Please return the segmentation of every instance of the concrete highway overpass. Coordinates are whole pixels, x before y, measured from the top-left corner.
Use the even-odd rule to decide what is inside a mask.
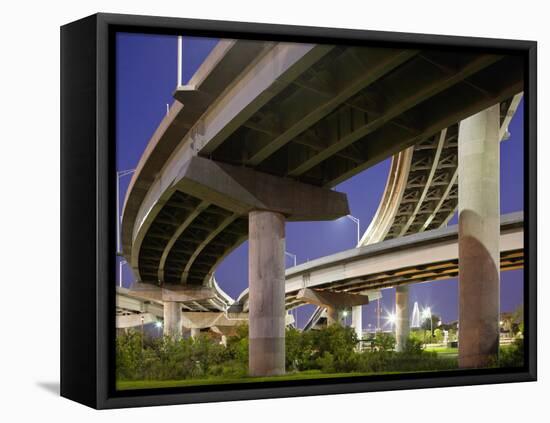
[[[446,52],[427,49],[390,49],[365,47],[221,40],[188,83],[177,88],[174,94],[176,100],[152,137],[136,169],[127,192],[122,219],[122,251],[139,283],[177,292],[180,286],[191,288],[212,288],[213,272],[221,260],[248,237],[250,242],[250,281],[251,297],[250,318],[250,374],[276,374],[284,372],[284,221],[333,219],[349,213],[346,196],[330,188],[390,156],[427,140],[455,124],[496,105],[499,109],[491,113],[491,126],[503,116],[501,103],[510,104],[523,89],[523,63],[520,57],[465,51]],[[165,329],[177,331],[179,323],[178,299],[165,302]],[[471,179],[475,173],[465,172]]]
[[[458,276],[458,225],[447,227],[405,236],[351,249],[310,261],[288,269],[285,273],[285,302],[287,310],[308,303],[298,298],[299,291],[307,288],[322,291],[352,294],[363,294],[377,291],[381,289],[417,283],[447,280]],[[523,212],[502,215],[500,239],[501,252],[500,269],[504,271],[523,268],[524,260],[523,250],[524,236]],[[239,297],[231,308],[236,311],[248,312],[248,288]]]
[[[384,192],[375,215],[357,246],[363,246],[398,237],[445,227],[457,210],[458,204],[458,146],[459,124],[457,123],[427,139],[393,156]],[[508,127],[523,96],[522,92],[500,104],[499,138],[502,142],[509,136]],[[363,331],[360,323],[362,311],[359,306],[353,310],[358,335]],[[323,315],[322,310],[315,310],[306,326],[308,328],[315,326],[316,322]]]

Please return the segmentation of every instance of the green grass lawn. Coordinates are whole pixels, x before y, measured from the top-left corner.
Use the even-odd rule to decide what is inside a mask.
[[[440,347],[428,347],[424,350],[427,351],[432,352],[436,352],[439,356],[448,358],[457,357],[458,357],[458,348]],[[510,344],[504,344],[499,347],[501,351],[506,350],[511,348],[513,346]]]
[[[449,357],[454,355],[458,355],[458,348],[440,347],[428,347],[424,350],[430,352],[435,352],[442,356]]]
[[[363,376],[367,373],[323,373],[317,369],[309,371],[297,372],[279,376],[259,377],[248,377],[234,378],[214,377],[199,379],[169,380],[150,380],[128,381],[117,381],[117,390],[155,388],[179,387],[209,385],[216,384],[228,384],[243,383],[277,381],[332,378],[344,377]]]
[[[319,370],[311,370],[307,371],[297,372],[279,376],[261,377],[252,377],[248,376],[239,378],[234,378],[214,377],[199,379],[167,380],[149,380],[127,381],[117,381],[116,390],[125,390],[181,387],[196,386],[213,385],[277,381],[285,381],[315,379],[337,378],[346,377],[369,376],[379,375],[413,373],[404,371],[392,371],[372,373],[361,373],[357,372],[341,373],[323,373]],[[432,372],[430,371],[421,371],[424,372]]]

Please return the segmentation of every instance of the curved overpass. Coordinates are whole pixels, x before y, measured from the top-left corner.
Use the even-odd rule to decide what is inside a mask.
[[[367,245],[385,240],[445,226],[455,213],[458,203],[458,122],[431,137],[393,156],[384,193],[375,216],[360,241],[359,245]],[[500,139],[504,140],[508,135],[508,127],[524,94],[520,93],[500,103]]]
[[[446,226],[455,213],[458,205],[458,140],[459,124],[457,123],[427,139],[393,156],[384,192],[377,210],[369,226],[357,246],[369,245],[386,240]],[[499,138],[504,141],[508,135],[508,127],[524,94],[520,93],[500,103],[500,129]],[[318,308],[312,314],[305,328],[312,327],[322,315],[322,310]]]
[[[309,186],[330,187],[395,153],[432,137],[444,128],[498,101],[504,101],[523,89],[521,61],[497,55],[477,54],[458,55],[426,50],[405,50],[224,40],[219,43],[187,85],[177,89],[174,95],[177,99],[151,139],[132,179],[124,205],[122,224],[123,254],[131,264],[137,279],[144,282],[207,285],[217,264],[247,237],[247,206],[230,204],[212,194],[219,187],[196,187],[201,183],[185,174],[185,167],[196,156],[208,158],[211,162],[242,166],[261,174],[290,178]],[[345,213],[345,206],[335,211],[298,218],[333,218]]]
[[[130,264],[138,282],[172,291],[212,287],[214,270],[221,260],[250,235],[251,245],[249,286],[255,286],[257,308],[251,308],[250,344],[251,374],[278,374],[284,371],[284,220],[331,220],[349,213],[346,196],[330,188],[390,156],[429,139],[457,122],[513,97],[523,90],[523,62],[521,57],[475,52],[446,52],[422,47],[414,49],[221,40],[186,86],[178,86],[174,94],[176,100],[150,140],[133,176],[125,200],[122,219],[122,253]],[[181,311],[175,294],[164,308],[165,322],[179,319]],[[265,277],[277,284],[275,288],[266,289]],[[260,351],[276,351],[268,356]]]
[[[298,298],[300,291],[307,288],[323,291],[352,294],[361,294],[365,292],[414,283],[446,280],[458,276],[458,224],[447,227],[387,240],[378,243],[355,248],[324,257],[287,269],[285,288],[286,308],[289,309],[306,303]],[[524,263],[523,248],[524,233],[523,228],[523,212],[503,215],[501,219],[501,254],[500,269],[504,271],[522,268]],[[248,308],[248,289],[239,296],[232,310],[246,312]]]

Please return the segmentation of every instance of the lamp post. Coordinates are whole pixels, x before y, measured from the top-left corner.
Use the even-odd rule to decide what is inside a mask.
[[[297,263],[297,255],[291,253],[287,251],[284,251],[285,255],[289,257],[293,260],[293,266],[296,267]],[[291,312],[294,317],[294,324],[295,328],[298,328],[298,324],[297,319],[298,318],[297,313],[297,307],[294,307]]]
[[[285,251],[285,255],[286,255],[292,259],[293,259],[293,266],[296,267],[297,263],[297,256],[294,254],[290,253],[287,251]]]
[[[396,315],[393,311],[392,313],[388,313],[386,319],[390,324],[390,327],[392,333],[394,330],[394,325],[396,321]]]
[[[160,336],[160,332],[163,325],[163,323],[159,321],[158,320],[155,324],[156,328],[158,329],[157,331],[157,335]]]
[[[117,220],[116,222],[117,238],[117,254],[121,254],[120,235],[120,226],[121,222],[119,193],[120,191],[120,179],[131,174],[135,172],[135,169],[128,169],[121,171],[117,171],[116,195]]]
[[[346,215],[347,218],[351,220],[356,224],[357,228],[357,242],[356,246],[358,246],[360,242],[360,219],[357,218],[351,215]]]
[[[430,321],[430,341],[433,342],[433,323],[431,309],[430,307],[426,307],[422,312],[422,315],[424,320],[429,319]]]
[[[178,35],[177,40],[177,87],[181,86],[182,84],[182,64],[183,42],[183,37]]]
[[[140,317],[141,323],[141,349],[143,352],[144,344],[144,317],[142,313]]]
[[[122,279],[122,269],[123,265],[127,264],[127,261],[123,259],[119,263],[119,286],[122,287],[123,287]]]

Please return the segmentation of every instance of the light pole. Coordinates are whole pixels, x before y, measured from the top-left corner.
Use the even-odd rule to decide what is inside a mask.
[[[396,315],[393,311],[392,313],[388,313],[386,319],[390,324],[390,328],[392,333],[394,330],[394,325],[396,321]]]
[[[127,261],[123,259],[119,263],[119,286],[122,287],[123,287],[122,279],[122,269],[123,265],[127,264]]]
[[[160,332],[162,327],[163,327],[163,323],[159,321],[158,320],[155,324],[156,328],[158,329],[157,332],[157,336],[160,336]]]
[[[116,222],[117,238],[117,254],[121,254],[120,237],[120,225],[121,223],[119,194],[120,190],[120,179],[131,174],[135,172],[135,169],[128,169],[121,171],[117,171],[116,195],[117,220]]]
[[[285,251],[285,255],[286,255],[292,259],[293,259],[293,266],[296,267],[297,263],[297,256],[294,254],[290,253],[287,251]]]
[[[357,218],[351,215],[346,215],[346,217],[354,222],[357,226],[357,242],[356,246],[358,246],[360,242],[360,219]]]
[[[379,332],[381,328],[380,323],[381,311],[380,302],[380,298],[378,298],[377,301],[377,323],[375,332]]]
[[[343,319],[344,325],[342,326],[347,326],[347,321],[348,311],[346,310],[344,310],[342,314],[343,315]]]
[[[424,320],[429,319],[430,321],[430,340],[432,343],[433,339],[433,323],[431,309],[430,307],[426,307],[422,312],[422,317],[423,315]]]
[[[182,84],[182,64],[183,42],[183,38],[182,36],[178,36],[177,41],[177,87],[181,86]]]
[[[142,313],[140,317],[141,323],[141,349],[143,352],[144,344],[144,317]]]
[[[296,267],[297,263],[297,256],[287,251],[285,251],[285,255],[293,259],[293,266]],[[293,310],[292,308],[292,313],[294,317],[294,324],[295,328],[298,328],[298,324],[297,319],[298,318],[297,313],[297,308],[296,306]]]

